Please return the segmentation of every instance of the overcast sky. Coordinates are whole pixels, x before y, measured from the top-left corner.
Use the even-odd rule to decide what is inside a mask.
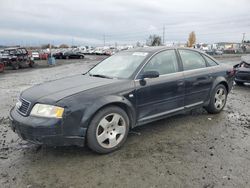
[[[136,43],[136,41],[145,42],[146,38],[151,34],[157,34],[162,36],[163,30],[165,24],[165,39],[167,42],[176,41],[186,41],[190,32],[195,30],[197,37],[197,42],[207,42],[230,41],[240,42],[242,39],[242,33],[246,33],[246,39],[250,39],[250,0],[176,0],[172,1],[168,0],[102,0],[48,0],[0,0],[0,45],[12,45],[16,44],[27,45],[38,45],[46,43],[61,44],[60,43],[90,45],[103,45],[105,36],[106,45],[115,43],[122,44]]]

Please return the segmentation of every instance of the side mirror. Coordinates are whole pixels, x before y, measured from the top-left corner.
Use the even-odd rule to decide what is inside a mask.
[[[157,71],[147,71],[142,74],[142,79],[147,78],[155,78],[159,77],[159,72]]]

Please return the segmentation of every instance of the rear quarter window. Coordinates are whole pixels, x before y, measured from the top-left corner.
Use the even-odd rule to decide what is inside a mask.
[[[205,55],[202,56],[206,59],[206,60],[209,66],[217,66],[218,64],[213,60],[209,57]]]

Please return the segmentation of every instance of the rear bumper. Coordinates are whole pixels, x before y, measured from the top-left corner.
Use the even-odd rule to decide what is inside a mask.
[[[49,118],[37,117],[33,117],[31,116],[25,117],[21,115],[13,108],[10,113],[11,126],[12,130],[18,134],[21,138],[27,141],[37,144],[42,144],[50,146],[69,146],[71,145],[84,146],[85,141],[85,137],[75,136],[67,136],[63,134],[63,120],[61,119]]]
[[[249,73],[245,73],[240,72],[236,73],[235,80],[235,81],[242,82],[250,83],[250,71]]]
[[[250,83],[250,80],[244,80],[239,78],[235,78],[235,81],[238,82],[246,83]]]

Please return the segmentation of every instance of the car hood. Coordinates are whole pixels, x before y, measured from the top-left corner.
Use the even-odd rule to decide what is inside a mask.
[[[28,89],[24,91],[21,95],[22,98],[33,103],[39,102],[44,103],[48,103],[48,104],[57,102],[62,99],[64,98],[80,92],[84,92],[84,91],[102,86],[103,86],[117,82],[121,80],[94,77],[82,75],[77,75],[75,76],[69,77],[52,81],[37,85]]]

